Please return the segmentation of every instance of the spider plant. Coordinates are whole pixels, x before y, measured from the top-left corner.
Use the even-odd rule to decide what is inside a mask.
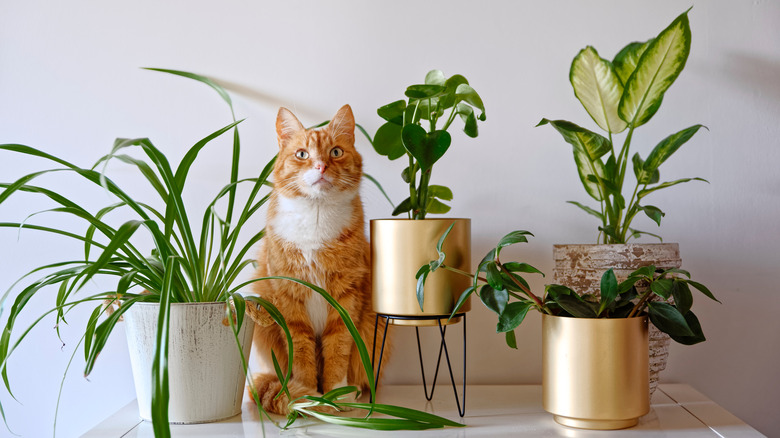
[[[57,327],[67,323],[66,316],[76,306],[94,306],[74,355],[82,344],[85,361],[84,375],[89,375],[121,316],[137,302],[156,302],[160,303],[155,359],[153,367],[152,417],[155,436],[171,436],[167,418],[169,397],[167,359],[168,347],[168,321],[171,303],[223,302],[235,334],[243,321],[247,304],[263,307],[286,332],[285,320],[274,306],[258,297],[243,297],[238,291],[250,282],[267,280],[261,277],[235,286],[238,276],[254,263],[248,252],[265,234],[264,230],[243,234],[250,218],[268,201],[268,180],[275,158],[266,164],[257,177],[239,179],[240,137],[231,99],[225,90],[209,78],[182,71],[151,69],[196,80],[213,88],[227,104],[231,112],[232,122],[203,138],[188,150],[177,166],[172,166],[165,154],[147,138],[117,139],[111,151],[89,168],[82,167],[33,147],[19,144],[1,144],[0,152],[40,160],[54,167],[30,173],[10,183],[0,183],[0,205],[14,195],[43,197],[54,203],[54,208],[32,214],[22,222],[0,222],[0,227],[37,231],[75,240],[83,244],[83,253],[72,259],[40,266],[25,274],[5,292],[0,301],[0,311],[19,286],[0,339],[0,370],[5,388],[13,396],[7,366],[10,356],[35,326],[53,313]],[[206,145],[229,131],[233,136],[229,182],[217,192],[213,199],[199,215],[193,215],[186,209],[183,194],[191,166]],[[59,187],[49,188],[34,184],[39,177],[54,173],[75,174],[92,184],[96,191],[109,193],[116,201],[93,213]],[[152,202],[137,200],[105,174],[107,165],[116,161],[130,165],[153,190],[159,198]],[[415,429],[461,425],[442,418],[399,408],[368,404],[369,413],[380,412],[398,416],[390,424],[396,428]],[[323,289],[297,279],[283,278],[301,283],[320,294],[337,309],[358,347],[373,391],[373,373],[366,347],[346,311]],[[29,327],[17,328],[17,320],[33,297],[40,293],[54,298],[52,308],[40,314]],[[74,217],[84,222],[87,231],[79,232],[31,223],[33,217],[43,213]],[[107,290],[86,296],[77,295],[91,280],[102,277],[110,280]],[[312,399],[296,412],[307,416],[310,403],[325,403],[340,410],[335,396],[329,395],[318,400]],[[389,420],[366,417],[358,420],[362,427],[387,428]],[[115,227],[107,217],[115,210],[130,213],[134,217]],[[139,230],[144,230],[152,242],[152,249],[144,248]],[[277,365],[277,371],[284,385],[291,374],[290,366],[285,373]],[[248,186],[248,194],[239,201],[238,186]],[[292,364],[293,347],[290,341],[288,363]],[[330,417],[318,414],[318,418],[328,421]],[[0,413],[8,426],[1,403]],[[245,372],[249,367],[244,357]]]

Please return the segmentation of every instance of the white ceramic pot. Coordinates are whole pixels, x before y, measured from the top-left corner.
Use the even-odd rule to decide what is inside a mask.
[[[235,338],[226,318],[225,303],[171,303],[170,318],[168,366],[169,378],[169,422],[179,424],[214,422],[240,414],[245,384],[245,375]],[[151,390],[152,366],[156,341],[159,303],[135,303],[124,315],[128,343],[140,415],[145,421],[151,421]],[[245,317],[239,334],[245,358],[249,357],[254,326],[251,318]]]

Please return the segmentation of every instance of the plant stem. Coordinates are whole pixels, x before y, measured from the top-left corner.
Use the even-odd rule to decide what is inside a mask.
[[[448,270],[452,272],[472,278],[474,277],[473,275],[465,271],[452,267],[448,265],[443,264],[439,267]],[[477,276],[477,279],[482,282],[487,283],[487,279],[486,278]]]
[[[628,317],[634,317],[639,314],[644,307],[650,296],[652,292],[648,286],[648,290],[637,303],[629,314]]]

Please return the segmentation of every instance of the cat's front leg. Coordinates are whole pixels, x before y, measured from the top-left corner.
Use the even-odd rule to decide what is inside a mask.
[[[301,386],[307,388],[311,388],[312,392],[316,392],[318,380],[317,376],[318,372],[318,368],[316,350],[316,336],[308,320],[301,318],[288,318],[287,323],[293,342],[293,350],[292,379]]]

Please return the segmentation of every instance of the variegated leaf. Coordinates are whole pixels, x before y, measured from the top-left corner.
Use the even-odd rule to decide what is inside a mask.
[[[589,46],[579,52],[573,60],[570,71],[570,79],[576,96],[599,127],[608,132],[615,133],[622,132],[628,124],[619,117],[617,110],[623,90],[623,86],[609,62],[601,58],[593,47]]]
[[[691,33],[686,11],[678,17],[651,42],[640,58],[634,72],[627,80],[618,109],[620,117],[634,127],[638,127],[645,123],[655,114],[661,103],[665,92],[672,84],[684,67],[690,51]]]
[[[643,43],[639,42],[632,42],[625,47],[617,54],[612,62],[613,68],[615,72],[621,81],[622,85],[626,83],[631,75],[635,70],[641,56],[654,39],[654,38]]]

